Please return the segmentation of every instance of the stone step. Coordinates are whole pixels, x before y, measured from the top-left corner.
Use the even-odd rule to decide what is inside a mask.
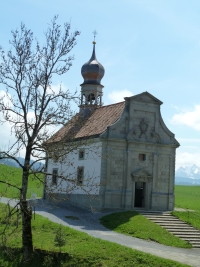
[[[142,215],[149,219],[158,220],[168,220],[177,221],[181,221],[179,219],[174,217],[168,216],[154,216]]]
[[[185,236],[187,237],[181,237],[183,236],[179,237],[187,241],[189,241],[196,244],[200,244],[200,239],[193,238],[189,237]]]
[[[141,214],[147,218],[152,219],[160,219],[167,220],[165,219],[170,220],[181,221],[179,219],[171,215],[171,214],[167,216],[163,215],[153,215]]]
[[[191,226],[175,217],[170,213],[157,213],[145,212],[140,213],[148,219],[164,228],[171,233],[176,236],[191,243],[194,248],[200,248],[200,231]]]
[[[158,224],[161,226],[166,229],[172,231],[177,231],[184,232],[188,233],[187,232],[189,233],[191,232],[193,233],[200,234],[200,231],[194,228],[189,227],[185,226],[177,225],[177,226],[166,224]]]
[[[200,233],[195,231],[182,231],[181,229],[179,230],[174,230],[176,231],[172,230],[174,234],[175,233],[178,233],[188,235],[194,235],[198,237],[200,237]]]
[[[172,221],[176,221],[178,222],[187,224],[186,222],[182,221],[181,220],[177,218],[172,216],[173,215],[167,216],[162,216],[161,214],[161,216],[143,215],[145,217],[151,220],[161,220]]]
[[[191,244],[192,244],[193,248],[195,245],[196,249],[198,247],[200,247],[200,243],[191,242],[187,241]]]
[[[163,214],[142,214],[143,216],[154,217],[159,217],[170,218],[174,218],[178,219],[178,218],[173,216],[170,214],[165,214],[167,215]]]
[[[158,213],[144,212],[139,213],[145,216],[158,216],[171,217],[172,216],[171,213]]]
[[[177,232],[175,231],[179,232],[192,233],[196,234],[194,233],[198,234],[196,235],[200,234],[200,232],[196,229],[189,228],[179,227],[171,227],[168,225],[166,226],[161,226],[164,228],[168,230],[174,231]]]
[[[168,228],[173,230],[174,228],[174,230],[178,229],[189,230],[187,231],[193,230],[197,232],[198,232],[198,230],[186,225],[180,225],[174,226],[169,224],[166,228],[168,229]]]
[[[166,229],[168,231],[175,235],[184,236],[192,236],[193,238],[193,236],[197,238],[200,238],[200,235],[195,233],[196,232],[191,232],[179,231],[175,231],[171,230],[173,231]]]
[[[198,239],[200,236],[200,234],[198,232],[194,231],[185,231],[180,229],[178,230],[173,230],[172,228],[172,230],[168,228],[165,228],[166,230],[174,234],[191,235],[189,236],[193,235],[197,237]]]
[[[176,218],[166,217],[160,217],[162,216],[157,217],[149,216],[144,216],[147,218],[153,220],[162,220],[173,221],[177,222],[175,221],[180,221]]]
[[[181,224],[177,223],[176,224],[174,223],[168,223],[167,221],[163,222],[160,222],[152,221],[163,226],[170,226],[174,227],[173,226],[178,227],[182,227],[187,226],[187,224],[183,224],[179,223]]]
[[[150,220],[153,222],[163,224],[167,224],[177,226],[175,225],[183,227],[186,226],[191,226],[186,223],[172,222],[166,221],[168,220],[164,221],[158,221]]]
[[[177,231],[169,231],[175,235],[177,235],[184,236],[182,235],[187,236],[195,236],[196,238],[200,238],[200,237],[199,233],[198,236],[195,232],[191,232]]]
[[[179,233],[172,233],[175,235],[182,237],[191,238],[189,237],[194,238],[200,241],[200,236],[196,236],[195,234],[191,234]]]

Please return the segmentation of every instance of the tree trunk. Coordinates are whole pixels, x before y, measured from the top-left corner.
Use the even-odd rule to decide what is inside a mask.
[[[32,233],[31,228],[32,210],[32,209],[28,207],[28,203],[27,200],[22,200],[21,199],[20,204],[22,215],[22,238],[23,256],[23,262],[26,262],[30,260],[33,252]]]
[[[32,142],[29,140],[28,144],[26,148],[26,153],[23,170],[22,179],[22,187],[20,199],[20,206],[22,214],[22,240],[23,258],[23,262],[28,262],[31,258],[33,252],[32,231],[31,225],[32,215],[32,209],[28,205],[27,199],[28,182],[30,166],[30,158],[31,154]]]

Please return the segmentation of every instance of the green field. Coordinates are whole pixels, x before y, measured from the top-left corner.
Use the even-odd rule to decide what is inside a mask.
[[[186,210],[184,211],[174,211],[173,214],[182,220],[190,224],[196,228],[200,230],[200,186],[186,186],[176,185],[175,188],[175,208],[181,208]]]
[[[135,267],[133,266],[142,267],[174,267],[189,266],[180,264],[179,263],[157,257],[144,253],[113,243],[94,238],[84,233],[72,229],[68,227],[62,227],[66,241],[66,245],[61,248],[61,254],[59,248],[55,246],[54,239],[55,239],[56,231],[60,226],[41,216],[37,215],[35,219],[32,223],[33,227],[33,232],[34,254],[31,262],[26,266],[29,267],[75,267],[79,266],[104,267]],[[20,250],[21,246],[21,226],[19,221],[17,224],[17,218],[16,216],[9,220],[9,226],[7,236],[7,247],[5,251],[0,250],[0,266],[5,267],[22,267],[21,260],[22,255]],[[6,222],[4,214],[6,205],[0,204],[0,232],[6,224],[8,226],[8,220]]]
[[[95,266],[99,267],[114,266],[140,266],[144,267],[151,266],[187,266],[167,260],[166,260],[121,246],[117,244],[93,238],[84,233],[76,231],[67,227],[63,227],[65,234],[67,243],[62,248],[62,253],[59,252],[59,248],[55,245],[54,241],[56,229],[60,226],[36,214],[36,218],[32,221],[33,229],[34,255],[29,267],[36,267],[55,266],[60,267],[75,266]],[[149,240],[153,240],[157,242],[171,246],[186,247],[191,247],[188,243],[173,236],[160,227],[149,221],[134,211],[118,213],[103,217],[101,221],[104,225],[113,230],[126,234]],[[6,224],[8,227],[6,237],[6,250],[0,250],[0,267],[19,267],[23,266],[20,261],[22,256],[21,249],[21,219],[16,216],[6,222],[4,212],[8,207],[0,203],[0,232]],[[176,201],[175,203],[176,207],[187,209],[186,212],[174,212],[175,216],[187,220],[198,228],[198,223],[200,219],[200,187],[186,186],[175,186]],[[21,187],[21,177],[22,173],[20,169],[15,168],[3,165],[0,165],[0,179]],[[28,198],[33,192],[42,197],[43,187],[42,183],[30,176],[28,190]],[[19,198],[18,190],[14,189],[10,186],[0,184],[0,196]]]
[[[22,171],[21,169],[8,166],[1,164],[0,165],[0,180],[6,181],[6,182],[16,186],[20,188],[21,187],[21,183]],[[37,194],[38,197],[42,197],[43,191],[43,183],[42,183],[32,175],[30,175],[29,180],[28,187],[28,191],[27,198],[30,198],[33,193]],[[1,183],[0,184],[0,196],[12,198],[19,198],[19,191],[18,189],[8,185]],[[42,178],[41,175],[40,178]]]
[[[188,186],[176,185],[175,188],[175,207],[180,208],[188,209],[198,211],[200,212],[200,186]]]

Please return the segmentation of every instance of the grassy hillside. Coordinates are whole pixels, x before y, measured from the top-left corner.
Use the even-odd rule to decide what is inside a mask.
[[[123,212],[119,212],[110,214],[105,216],[100,219],[101,223],[106,227],[112,230],[126,235],[130,235],[130,236],[153,241],[166,245],[170,246],[187,248],[191,248],[191,246],[188,242],[181,239],[177,237],[170,233],[165,229],[149,220],[137,212],[135,211],[125,211]]]
[[[1,164],[0,165],[0,180],[6,181],[6,182],[16,186],[19,187],[21,187],[21,183],[22,171],[21,169],[5,165]],[[29,179],[28,190],[28,198],[30,198],[33,193],[36,193],[38,197],[41,197],[43,192],[43,184],[36,179],[32,176],[31,175]],[[1,183],[0,184],[0,197],[2,196],[12,198],[19,198],[19,190],[11,186]]]
[[[105,267],[111,267],[118,266],[131,267],[135,266],[140,267],[177,267],[186,266],[173,261],[164,259],[113,243],[92,237],[84,233],[70,229],[72,228],[62,226],[62,236],[66,238],[66,244],[61,249],[62,253],[59,252],[60,248],[56,247],[55,240],[56,233],[61,225],[52,222],[46,218],[36,215],[36,219],[32,221],[33,231],[34,255],[31,262],[27,267],[54,267],[52,266],[61,267],[74,267],[78,266]],[[24,266],[20,262],[22,256],[20,248],[21,248],[21,221],[18,221],[17,215],[10,220],[9,221],[9,225],[7,237],[7,247],[6,252],[0,251],[0,266],[7,267],[20,267]],[[0,204],[0,233],[6,222],[3,215],[5,211],[6,205]]]

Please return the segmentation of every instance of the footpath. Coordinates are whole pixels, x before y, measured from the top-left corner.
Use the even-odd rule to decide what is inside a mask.
[[[164,258],[169,259],[185,264],[196,267],[200,267],[200,248],[183,249],[185,248],[178,248],[162,245],[151,241],[147,241],[140,239],[123,235],[109,230],[100,224],[99,219],[103,216],[110,213],[93,212],[70,204],[69,203],[64,206],[54,204],[54,206],[47,201],[43,200],[38,200],[35,204],[35,211],[36,213],[48,218],[52,221],[72,228],[76,230],[84,232],[91,236],[112,242],[114,242],[124,246],[157,256]],[[16,200],[10,200],[6,198],[0,198],[0,202],[5,203],[9,202],[12,207],[16,204]],[[72,218],[78,218],[75,220]],[[69,218],[64,217],[68,216]]]

